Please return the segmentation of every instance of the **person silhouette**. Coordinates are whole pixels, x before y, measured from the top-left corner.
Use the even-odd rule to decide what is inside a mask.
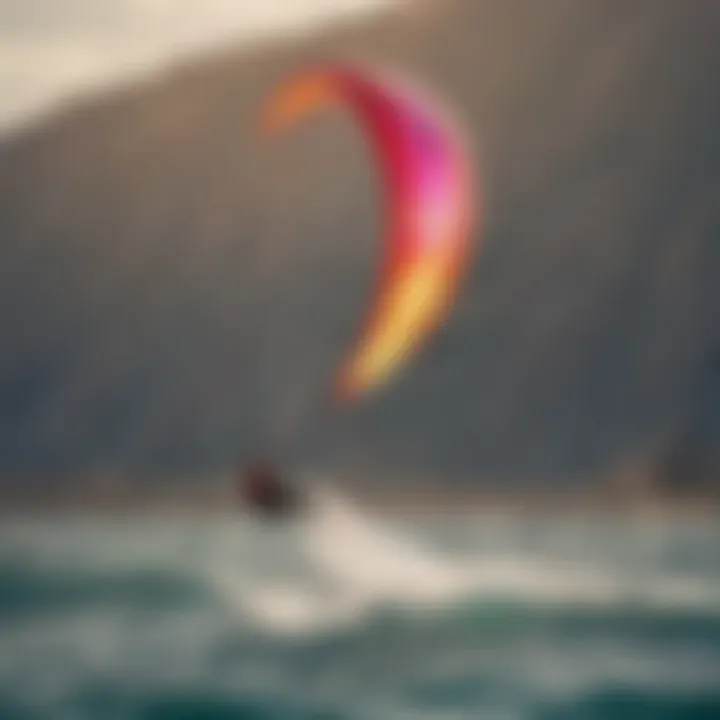
[[[238,494],[241,500],[248,508],[264,517],[278,519],[294,515],[298,511],[300,503],[299,492],[282,478],[274,463],[264,458],[255,461],[241,471],[238,477]]]

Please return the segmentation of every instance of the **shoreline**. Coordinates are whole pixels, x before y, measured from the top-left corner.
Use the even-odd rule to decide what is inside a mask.
[[[406,487],[401,490],[339,486],[340,493],[361,510],[381,515],[404,517],[456,514],[460,516],[474,515],[551,516],[607,517],[612,516],[627,518],[666,517],[720,517],[720,494],[712,492],[665,496],[658,494],[636,495],[613,492],[557,488],[510,490]],[[78,493],[12,493],[11,497],[0,497],[0,519],[26,517],[114,517],[151,515],[155,517],[220,517],[236,515],[242,519],[245,514],[232,489],[225,487],[205,488],[206,492],[189,492],[187,488],[164,492]]]

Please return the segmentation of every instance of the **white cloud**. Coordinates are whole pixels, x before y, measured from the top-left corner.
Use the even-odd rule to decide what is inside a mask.
[[[399,0],[0,0],[0,130],[9,130],[40,115],[62,99],[119,80],[152,72],[187,55],[224,43],[286,32],[303,32],[341,17],[370,12],[395,4]]]

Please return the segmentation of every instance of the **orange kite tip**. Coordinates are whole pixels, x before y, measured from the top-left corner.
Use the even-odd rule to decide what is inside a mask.
[[[266,106],[266,110],[261,117],[261,129],[266,135],[279,132],[300,118],[323,104],[332,95],[332,83],[326,73],[318,71],[290,80],[279,89]]]

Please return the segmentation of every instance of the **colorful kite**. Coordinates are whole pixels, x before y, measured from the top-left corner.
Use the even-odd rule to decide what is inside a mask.
[[[282,83],[264,111],[263,126],[267,132],[280,131],[307,114],[337,99],[351,108],[360,120],[375,149],[386,181],[388,218],[383,246],[383,258],[377,288],[359,337],[334,379],[334,396],[338,402],[352,402],[389,379],[420,346],[443,319],[457,291],[459,279],[468,262],[475,216],[475,193],[469,156],[457,126],[440,106],[390,73],[358,65],[329,63],[306,70]]]

